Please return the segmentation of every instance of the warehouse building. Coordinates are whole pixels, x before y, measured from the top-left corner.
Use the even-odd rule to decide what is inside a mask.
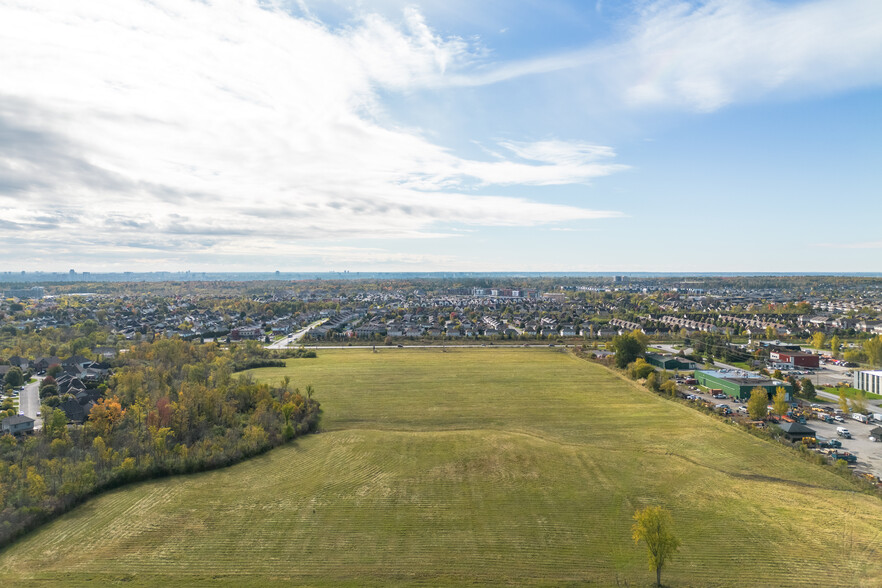
[[[759,387],[766,390],[770,398],[774,396],[777,387],[782,387],[787,391],[787,402],[792,401],[792,386],[787,382],[771,379],[756,373],[740,371],[734,372],[706,371],[701,370],[695,372],[695,377],[699,384],[710,389],[718,389],[727,395],[742,399],[749,398],[753,388]]]
[[[661,369],[673,371],[678,370],[694,370],[696,367],[696,363],[688,359],[670,355],[665,355],[654,353],[646,353],[645,358],[646,362]]]
[[[877,394],[882,394],[882,371],[878,370],[873,371],[859,371],[854,374],[854,382],[853,387],[856,389]]]

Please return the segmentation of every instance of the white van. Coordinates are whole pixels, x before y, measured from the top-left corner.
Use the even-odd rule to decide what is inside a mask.
[[[837,427],[837,435],[841,437],[847,438],[851,438],[851,436],[850,432],[847,428],[843,427]]]
[[[859,413],[853,413],[851,416],[852,419],[862,423],[868,423],[868,419],[869,420],[867,416]]]

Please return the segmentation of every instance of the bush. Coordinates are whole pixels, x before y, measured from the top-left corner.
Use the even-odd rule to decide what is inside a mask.
[[[629,367],[629,372],[632,379],[641,379],[646,378],[655,371],[653,367],[641,358],[632,363]]]

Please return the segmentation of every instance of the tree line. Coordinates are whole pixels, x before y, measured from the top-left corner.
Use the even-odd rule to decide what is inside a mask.
[[[44,405],[43,410],[44,428],[33,435],[18,439],[6,434],[0,440],[0,547],[38,524],[107,489],[137,480],[205,470],[233,464],[315,429],[321,409],[310,384],[301,391],[286,377],[278,383],[255,382],[248,374],[234,376],[237,363],[248,361],[248,346],[224,350],[214,344],[197,344],[175,339],[138,344],[122,356],[107,386],[106,395],[94,405],[84,426],[69,425],[63,411]]]

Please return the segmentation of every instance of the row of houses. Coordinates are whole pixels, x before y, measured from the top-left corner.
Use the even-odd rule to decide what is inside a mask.
[[[764,332],[769,328],[773,329],[776,333],[782,334],[789,333],[790,329],[784,324],[779,322],[766,320],[758,318],[742,317],[720,314],[719,317],[723,321],[736,324],[751,329],[758,329]]]
[[[715,333],[719,332],[724,333],[728,333],[732,330],[727,327],[720,327],[708,322],[698,321],[686,318],[666,315],[656,320],[660,323],[679,329]]]
[[[621,319],[615,318],[609,321],[609,325],[619,327],[624,330],[629,331],[642,331],[643,327],[641,324]]]
[[[814,316],[802,316],[798,317],[797,322],[802,327],[825,331],[834,330],[842,330],[853,329],[857,331],[874,334],[882,334],[882,320],[878,320],[865,318],[841,317],[833,317],[826,315],[818,315]]]

